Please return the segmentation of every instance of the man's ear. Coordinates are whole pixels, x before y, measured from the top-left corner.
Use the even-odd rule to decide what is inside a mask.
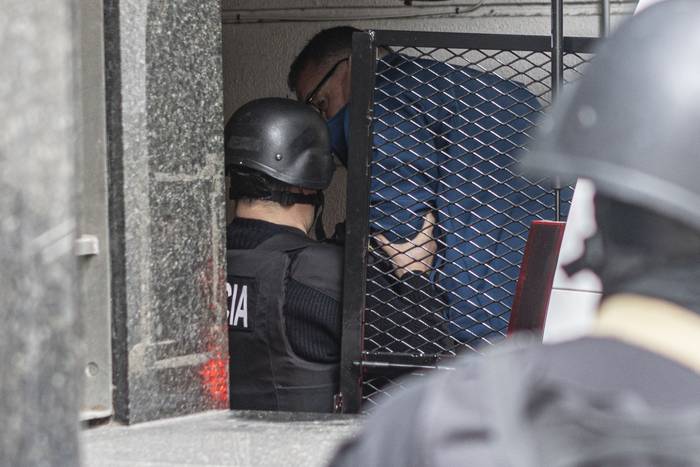
[[[348,80],[350,80],[352,63],[352,56],[349,56],[347,61],[345,65],[346,67],[346,75]]]
[[[345,78],[344,86],[346,93],[346,98],[349,98],[349,96],[351,88],[351,66],[352,58],[351,55],[346,63],[347,67]]]

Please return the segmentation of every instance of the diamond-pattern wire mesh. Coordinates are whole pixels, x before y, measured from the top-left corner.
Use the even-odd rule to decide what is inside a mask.
[[[537,219],[555,219],[555,191],[542,180],[529,180],[517,172],[518,157],[534,136],[535,127],[547,118],[543,111],[552,102],[550,52],[407,47],[394,49],[378,61],[374,94],[372,132],[373,155],[370,167],[370,235],[372,239],[368,261],[363,356],[401,355],[449,357],[464,349],[475,350],[481,345],[494,343],[504,337],[530,221]],[[363,384],[363,401],[374,404],[378,395],[395,392],[403,383],[392,376],[366,374]],[[564,82],[576,81],[590,56],[570,52],[564,55]],[[566,186],[562,191],[561,214],[565,219],[573,190]],[[406,269],[425,270],[431,279],[421,279]]]
[[[427,374],[427,371],[415,371],[400,378],[393,378],[385,376],[376,376],[363,380],[363,397],[366,409],[370,409],[384,400],[398,395]]]

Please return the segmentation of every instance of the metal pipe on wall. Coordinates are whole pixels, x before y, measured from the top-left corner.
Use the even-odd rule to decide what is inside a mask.
[[[563,50],[562,46],[563,40],[563,0],[552,0],[551,7],[551,37],[552,41],[551,62],[551,80],[552,102],[557,97],[563,85],[563,71],[564,67],[563,60]],[[561,221],[561,195],[562,183],[559,177],[555,177],[552,182],[555,198],[555,221]]]
[[[607,37],[610,32],[610,0],[601,0],[601,32],[600,37]]]

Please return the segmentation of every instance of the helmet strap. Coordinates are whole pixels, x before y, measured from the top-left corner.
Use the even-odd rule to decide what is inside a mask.
[[[295,204],[309,204],[316,207],[323,204],[323,194],[319,191],[313,194],[294,193],[287,191],[271,190],[268,196],[259,199],[275,202],[284,206],[289,206]]]
[[[326,238],[322,220],[323,216],[324,193],[320,190],[313,194],[294,193],[287,191],[282,191],[272,190],[266,199],[280,204],[286,206],[297,204],[309,204],[314,206],[315,210],[314,214],[315,234],[317,240],[324,241]]]
[[[324,196],[323,191],[320,190],[312,194],[308,194],[279,190],[265,190],[267,193],[261,193],[253,197],[239,193],[231,186],[230,199],[250,199],[275,202],[283,206],[290,206],[296,204],[306,204],[314,206],[315,210],[314,213],[315,235],[317,240],[322,241],[326,239],[325,232],[323,228],[323,214]]]
[[[315,217],[314,221],[315,229],[315,236],[316,240],[321,241],[326,241],[326,234],[323,225],[324,198],[323,192],[319,190],[318,194],[320,194],[321,202],[315,206]]]

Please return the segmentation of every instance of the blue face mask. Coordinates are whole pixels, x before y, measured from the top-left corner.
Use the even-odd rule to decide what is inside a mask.
[[[327,125],[330,135],[331,148],[333,152],[339,159],[343,165],[347,167],[348,155],[349,125],[349,105],[347,104],[332,117],[327,121]]]

